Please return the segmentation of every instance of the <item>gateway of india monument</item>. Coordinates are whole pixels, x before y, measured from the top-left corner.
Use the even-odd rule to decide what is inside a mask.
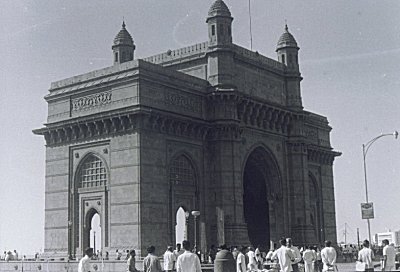
[[[48,117],[44,127],[34,130],[34,134],[43,135],[46,143],[45,211],[45,255],[80,257],[86,247],[95,244],[95,250],[108,251],[113,259],[116,250],[135,249],[139,257],[147,255],[146,248],[153,244],[160,254],[170,245],[181,242],[177,237],[178,232],[204,252],[213,244],[250,245],[266,248],[283,236],[291,236],[295,244],[318,244],[327,239],[336,241],[336,234],[333,162],[340,153],[334,151],[330,143],[330,127],[326,117],[305,110],[302,105],[300,82],[299,46],[287,26],[277,43],[275,60],[232,43],[232,14],[223,0],[216,0],[209,9],[204,30],[208,32],[208,41],[141,59],[135,59],[135,44],[124,23],[115,38],[110,53],[112,66],[52,83],[49,92],[45,97],[48,107]]]

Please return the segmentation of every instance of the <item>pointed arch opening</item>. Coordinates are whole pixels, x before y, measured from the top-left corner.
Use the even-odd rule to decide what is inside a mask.
[[[188,227],[187,223],[189,215],[189,211],[184,211],[186,210],[182,207],[179,207],[179,208],[176,213],[176,217],[175,234],[175,239],[176,243],[182,243],[183,240],[187,240],[188,238]]]
[[[309,176],[309,188],[310,210],[310,222],[312,226],[314,229],[315,238],[316,242],[321,243],[324,241],[322,225],[321,204],[321,199],[318,186],[317,181],[313,174],[310,171]]]
[[[101,226],[101,220],[100,215],[96,212],[92,217],[91,221],[90,236],[90,247],[92,247],[93,248],[95,253],[99,251],[101,251],[102,247],[102,237]]]
[[[78,174],[78,188],[88,188],[101,186],[105,186],[107,183],[107,171],[105,166],[102,160],[98,157],[93,154],[89,154],[81,163],[80,170]]]
[[[280,178],[279,170],[273,157],[262,147],[257,147],[249,155],[246,162],[243,173],[243,208],[244,220],[247,225],[248,236],[251,244],[255,247],[260,247],[264,249],[269,248],[271,240],[277,236],[277,229],[279,228],[277,222],[277,217],[275,213],[275,203],[279,198],[281,193]]]
[[[171,235],[170,240],[176,243],[181,243],[185,239],[193,241],[194,235],[194,224],[189,216],[192,210],[198,209],[197,186],[197,176],[194,164],[187,154],[179,154],[173,157],[169,165],[170,200]]]
[[[109,245],[109,229],[108,212],[109,206],[107,186],[109,182],[109,174],[107,166],[104,160],[96,153],[89,152],[83,157],[76,167],[74,178],[71,188],[75,193],[71,194],[71,207],[69,237],[69,251],[71,256],[82,256],[86,247],[90,247],[94,248],[95,252],[100,251]]]

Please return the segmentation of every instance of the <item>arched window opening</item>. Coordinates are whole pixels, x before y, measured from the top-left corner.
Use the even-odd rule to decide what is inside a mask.
[[[215,36],[215,25],[212,25],[211,28],[211,35],[214,36]]]
[[[88,188],[93,187],[102,186],[106,185],[107,179],[107,174],[106,169],[103,162],[98,157],[91,155],[82,163],[82,167],[80,171],[79,180],[79,187],[82,188]]]
[[[187,157],[182,155],[177,158],[171,163],[170,172],[170,179],[173,184],[178,185],[192,185],[194,184],[195,176],[194,168],[193,168],[192,164]]]
[[[101,230],[100,217],[98,213],[95,213],[92,218],[91,220],[90,235],[90,247],[92,247],[93,248],[95,253],[102,250],[102,241]]]
[[[115,52],[115,62],[118,62],[118,52]]]
[[[284,65],[285,63],[285,56],[283,53],[281,56],[281,60]]]
[[[176,243],[182,243],[183,240],[187,240],[188,238],[187,232],[188,232],[187,224],[187,220],[189,215],[189,212],[184,210],[181,206],[177,211],[176,216],[176,220],[175,233]]]

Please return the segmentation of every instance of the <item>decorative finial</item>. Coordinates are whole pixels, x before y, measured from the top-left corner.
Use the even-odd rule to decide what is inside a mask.
[[[122,28],[126,28],[124,27],[126,26],[124,21],[124,17],[123,16],[123,21]]]
[[[287,21],[285,18],[285,31],[288,32],[288,28]]]

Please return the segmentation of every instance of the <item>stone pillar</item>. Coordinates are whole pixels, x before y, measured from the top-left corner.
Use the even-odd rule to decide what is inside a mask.
[[[290,212],[290,235],[295,244],[301,244],[307,242],[306,228],[308,219],[309,217],[306,211],[308,202],[305,202],[308,185],[305,189],[305,181],[308,181],[307,160],[307,149],[305,144],[301,142],[290,142],[288,145],[289,175],[289,190]]]
[[[321,172],[322,194],[322,204],[323,208],[322,213],[322,232],[323,230],[322,237],[325,240],[330,240],[334,243],[337,242],[336,226],[335,205],[334,188],[332,163],[326,164],[321,165]]]

